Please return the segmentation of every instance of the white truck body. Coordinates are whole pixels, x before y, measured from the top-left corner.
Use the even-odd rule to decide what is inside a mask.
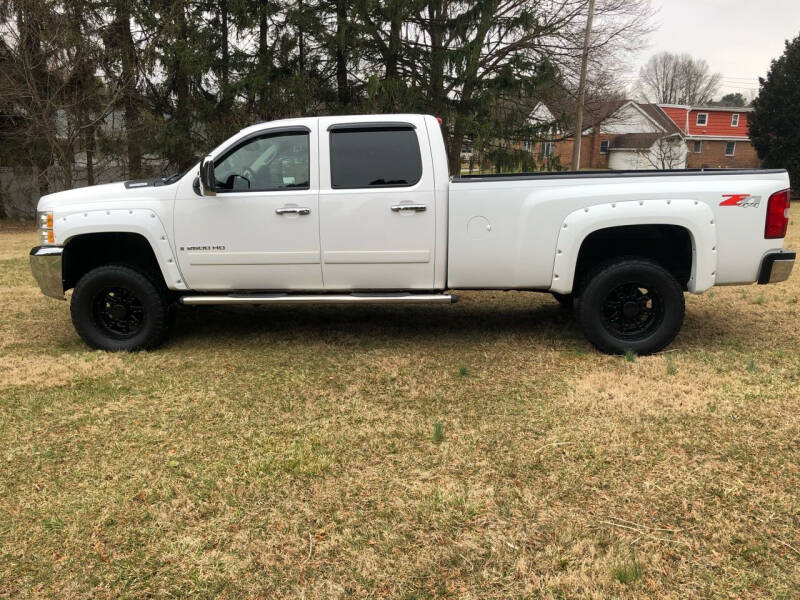
[[[404,114],[303,118],[264,123],[242,130],[208,154],[218,165],[243,148],[266,139],[288,139],[295,144],[283,167],[278,189],[249,190],[258,170],[275,170],[269,148],[246,169],[227,178],[229,188],[206,189],[199,164],[174,182],[136,181],[76,189],[42,197],[38,209],[44,226],[42,255],[53,257],[80,237],[95,234],[133,234],[144,239],[151,248],[165,287],[181,296],[266,292],[289,294],[433,292],[456,289],[513,289],[572,294],[579,284],[581,251],[590,235],[600,231],[630,232],[630,227],[673,227],[652,232],[686,232],[688,262],[682,288],[696,294],[715,286],[757,282],[767,256],[779,254],[772,282],[788,276],[795,255],[782,252],[783,238],[765,238],[768,199],[790,186],[784,170],[594,172],[450,177],[440,124],[433,116]],[[398,142],[416,139],[420,164],[418,180],[379,181],[365,187],[336,185],[338,162],[353,170],[344,155],[347,134],[368,132],[376,141],[399,132]],[[39,280],[45,293],[59,297],[76,283],[69,274],[73,268],[60,264],[61,282]],[[307,183],[287,174],[300,163],[307,143]],[[371,146],[362,151],[366,164],[379,152]]]

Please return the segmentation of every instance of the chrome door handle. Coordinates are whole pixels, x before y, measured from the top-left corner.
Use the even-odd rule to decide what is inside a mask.
[[[406,211],[421,212],[426,211],[427,206],[423,204],[397,204],[391,206],[391,211],[396,212]]]
[[[277,215],[290,214],[307,215],[311,213],[310,208],[306,207],[280,207],[275,210]]]

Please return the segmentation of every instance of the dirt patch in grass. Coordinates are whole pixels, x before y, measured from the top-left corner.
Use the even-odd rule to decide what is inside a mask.
[[[33,385],[40,389],[66,385],[78,378],[89,377],[103,377],[121,368],[124,364],[122,356],[99,352],[88,356],[60,355],[25,355],[17,353],[0,355],[0,390],[5,387]]]
[[[715,373],[712,367],[704,361],[688,360],[679,354],[670,353],[657,356],[637,357],[630,363],[623,359],[609,360],[606,370],[598,370],[590,374],[577,376],[569,382],[570,393],[569,398],[577,409],[583,408],[602,409],[611,412],[638,412],[646,414],[661,414],[665,411],[692,411],[704,408],[711,402],[719,401],[720,390],[718,386],[705,386],[698,383],[713,380]]]

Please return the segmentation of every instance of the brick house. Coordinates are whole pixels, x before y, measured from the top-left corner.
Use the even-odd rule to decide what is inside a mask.
[[[695,107],[676,105],[642,103],[630,100],[588,103],[584,120],[585,126],[581,140],[581,169],[610,169],[615,170],[638,169],[724,168],[758,168],[760,162],[749,138],[747,121],[751,108],[715,107]],[[570,166],[575,137],[571,132],[555,129],[550,140],[528,145],[542,164],[547,165],[548,159],[563,166]],[[538,105],[531,115],[532,121],[551,122],[571,116],[572,106],[561,107],[542,103]]]
[[[581,169],[610,169],[614,170],[684,168],[686,160],[686,147],[681,130],[658,105],[637,102],[632,100],[618,100],[607,102],[587,103],[584,121],[585,125],[581,139]],[[551,157],[564,166],[570,166],[575,136],[560,130],[555,130],[550,140],[537,143],[532,149],[541,160]],[[569,109],[539,104],[531,116],[533,121],[550,122],[569,114]]]
[[[759,168],[760,161],[750,140],[748,128],[748,117],[753,109],[744,107],[701,107],[661,104],[660,107],[680,129],[686,141],[688,151],[686,164],[686,168]]]

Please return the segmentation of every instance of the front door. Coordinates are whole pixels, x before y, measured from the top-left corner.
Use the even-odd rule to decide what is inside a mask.
[[[320,260],[316,119],[312,127],[283,127],[249,134],[236,140],[215,157],[216,196],[202,196],[190,189],[179,189],[175,211],[175,237],[181,270],[189,288],[199,290],[319,290],[323,288]]]
[[[326,290],[430,290],[434,288],[435,222],[436,217],[433,169],[425,124],[421,117],[408,116],[408,122],[363,121],[342,124],[342,118],[321,118],[319,127],[321,175],[320,198],[320,222],[323,278]]]

